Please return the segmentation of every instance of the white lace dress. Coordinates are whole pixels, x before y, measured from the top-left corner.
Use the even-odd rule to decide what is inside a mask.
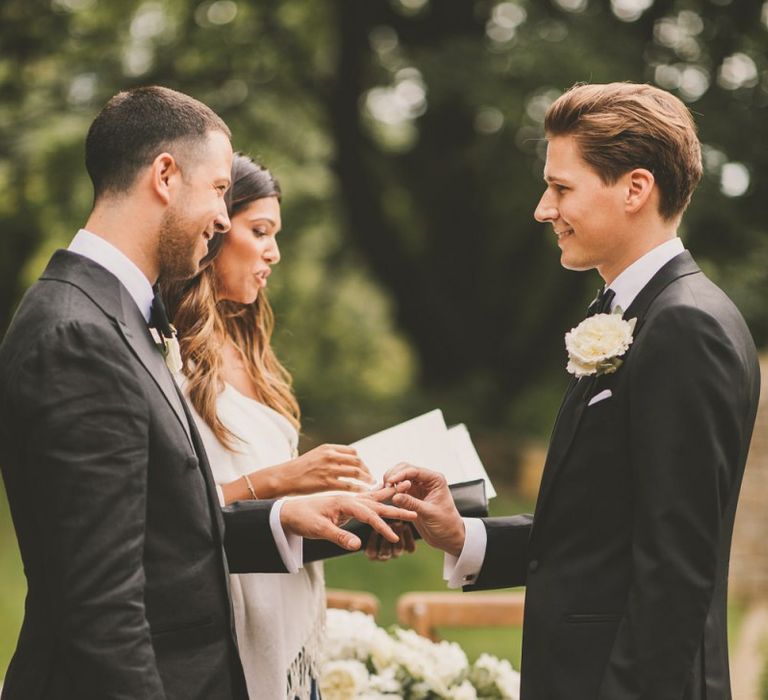
[[[317,661],[325,621],[325,592],[322,564],[308,564],[296,574],[231,574],[230,579],[239,649],[251,700],[309,699],[312,679],[318,677]],[[240,393],[228,383],[217,400],[217,413],[223,424],[239,438],[235,452],[221,445],[207,425],[192,408],[217,484],[228,483],[256,470],[288,461],[297,455],[298,433],[287,419],[272,409]]]

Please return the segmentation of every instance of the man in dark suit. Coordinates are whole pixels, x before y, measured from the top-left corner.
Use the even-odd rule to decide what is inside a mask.
[[[416,525],[427,541],[449,553],[452,583],[474,589],[527,585],[522,658],[522,700],[725,700],[730,698],[726,620],[728,562],[733,521],[758,401],[759,373],[754,344],[739,312],[723,292],[702,273],[675,233],[701,173],[700,147],[690,113],[676,97],[647,85],[620,84],[576,86],[558,99],[548,110],[545,125],[548,143],[544,193],[534,216],[553,225],[565,268],[579,270],[596,269],[607,285],[590,311],[595,315],[568,335],[569,370],[574,374],[554,426],[534,515],[463,522],[451,507],[441,476],[406,465],[386,477],[411,493],[395,496],[395,503],[420,511]]]
[[[234,571],[287,572],[301,565],[301,536],[326,537],[351,550],[360,547],[360,541],[337,527],[349,515],[366,520],[392,540],[397,539],[379,517],[402,510],[351,497],[243,502],[221,511],[200,437],[166,364],[161,347],[171,359],[173,342],[158,335],[168,326],[152,287],[159,276],[183,277],[195,274],[213,233],[230,228],[223,196],[229,185],[232,154],[227,126],[210,109],[186,95],[152,86],[114,96],[91,125],[86,143],[86,165],[95,189],[94,211],[67,251],[57,251],[39,280],[26,294],[0,348],[0,461],[29,587],[20,639],[3,687],[3,699],[141,700],[247,699],[233,628],[228,588],[228,563]]]

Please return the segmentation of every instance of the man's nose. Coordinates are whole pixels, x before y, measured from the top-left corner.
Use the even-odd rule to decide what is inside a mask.
[[[558,213],[548,189],[546,190],[542,196],[534,212],[534,217],[538,222],[543,223],[552,221],[558,218]]]
[[[224,205],[223,209],[219,211],[215,219],[214,224],[214,228],[215,232],[220,233],[226,233],[231,228],[231,223],[228,214],[226,210],[226,206]]]

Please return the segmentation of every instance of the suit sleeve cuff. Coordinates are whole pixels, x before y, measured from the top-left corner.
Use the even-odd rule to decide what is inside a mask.
[[[444,564],[443,577],[449,588],[457,588],[474,583],[483,565],[487,544],[487,534],[485,526],[481,520],[476,518],[463,518],[465,526],[465,544],[458,558],[446,552],[444,556]]]
[[[270,512],[270,526],[276,546],[288,573],[297,573],[303,565],[303,537],[294,534],[286,533],[283,528],[280,518],[280,512],[286,499],[279,499],[274,503]]]

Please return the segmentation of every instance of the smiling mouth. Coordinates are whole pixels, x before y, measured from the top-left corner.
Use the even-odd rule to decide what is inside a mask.
[[[559,242],[560,241],[569,237],[575,232],[570,228],[560,231],[555,230],[554,232]]]

